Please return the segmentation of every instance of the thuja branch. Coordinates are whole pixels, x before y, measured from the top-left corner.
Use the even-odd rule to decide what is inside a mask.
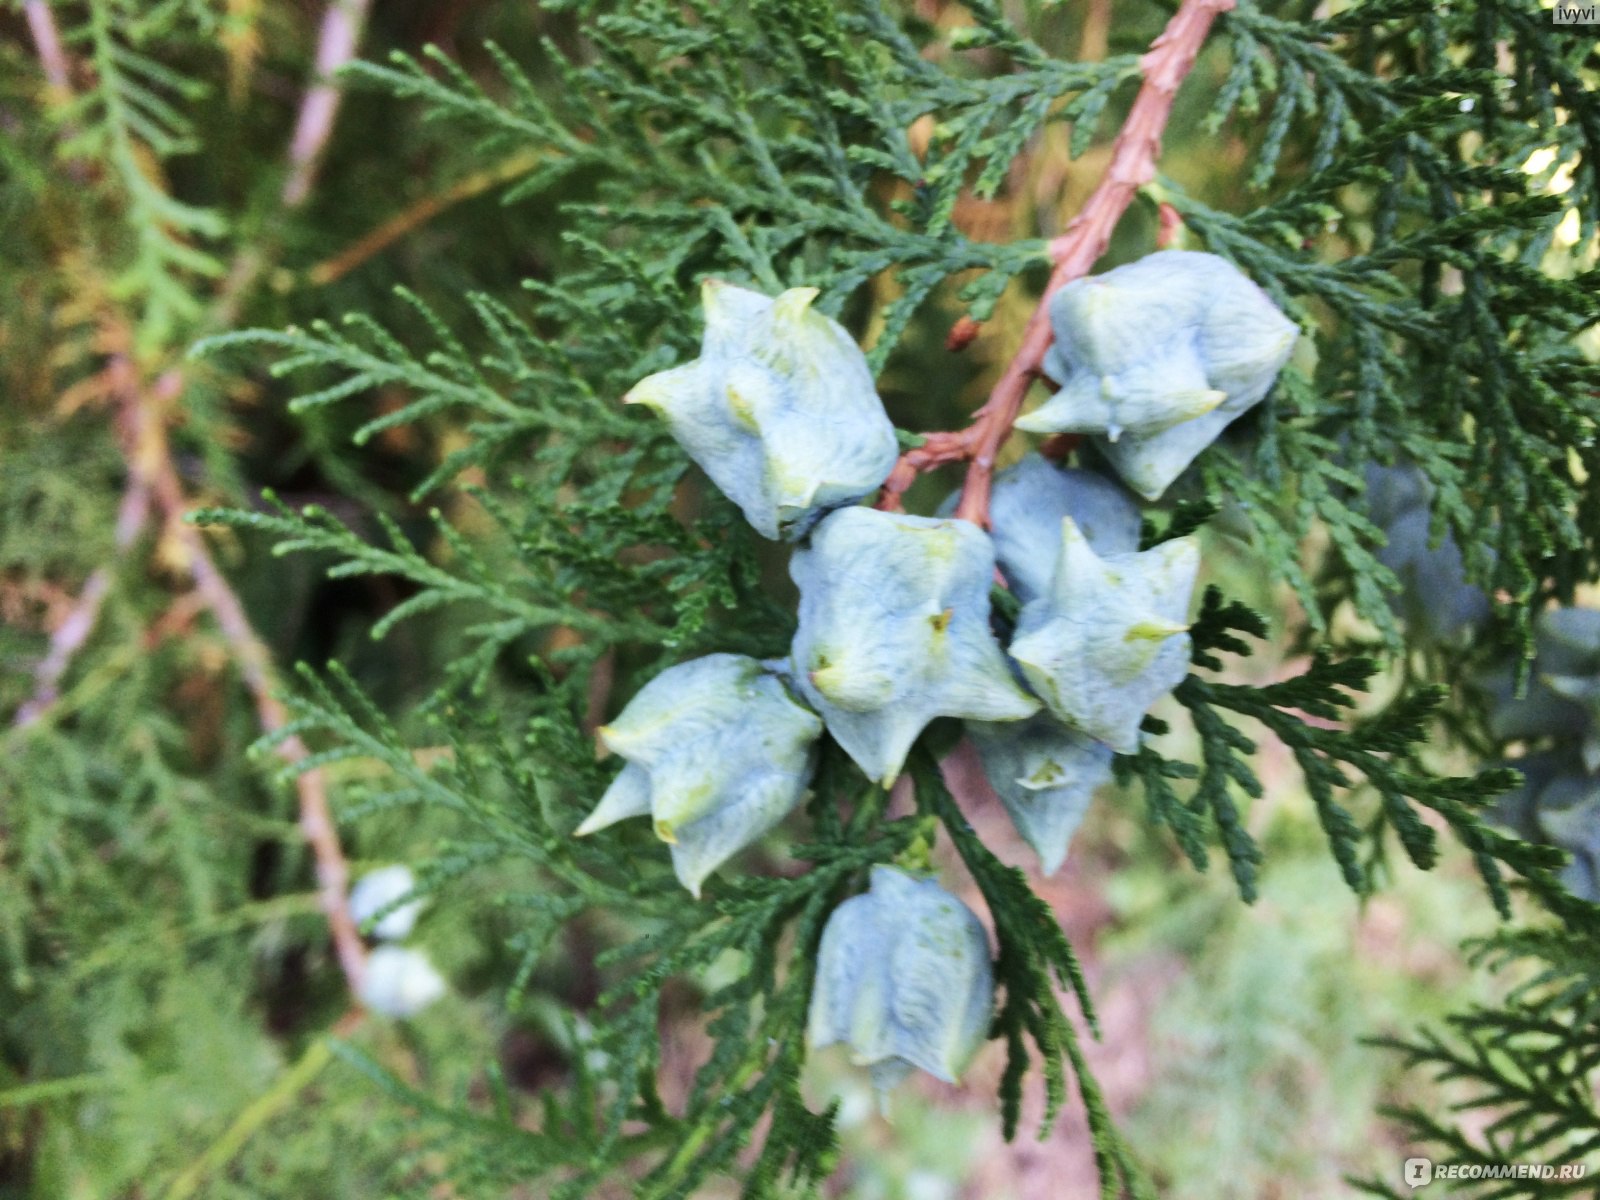
[[[111,589],[116,572],[113,563],[99,565],[92,573],[68,613],[51,635],[48,651],[35,668],[33,693],[14,714],[13,724],[19,728],[32,724],[44,715],[59,698],[61,682],[72,662],[95,628],[104,602]],[[141,473],[130,471],[115,524],[113,543],[115,556],[119,560],[131,549],[148,524],[152,500],[148,482]],[[124,428],[125,456],[128,456],[128,440],[131,436],[131,414],[123,413],[119,422]]]
[[[149,399],[132,401],[141,423],[129,469],[145,474],[170,536],[181,545],[196,593],[214,619],[232,660],[253,700],[263,733],[278,735],[288,723],[287,711],[277,696],[270,651],[253,628],[239,598],[216,565],[198,528],[185,519],[194,506],[184,493],[170,449],[164,420],[151,408],[174,401],[182,384],[182,376],[174,370],[158,380]],[[358,927],[348,907],[349,871],[329,805],[325,777],[320,769],[301,770],[295,775],[301,833],[313,852],[320,904],[327,920],[338,961],[353,994],[359,994],[366,967],[366,955]],[[277,752],[292,769],[303,763],[309,752],[298,737],[289,736],[277,741]]]
[[[115,546],[119,555],[130,549],[156,509],[164,535],[181,547],[196,596],[211,614],[256,707],[259,722],[266,735],[278,734],[288,722],[286,711],[275,696],[271,654],[253,628],[238,597],[215,564],[199,530],[184,521],[191,506],[176,469],[167,435],[168,415],[186,385],[184,369],[167,369],[150,388],[134,356],[131,328],[125,314],[112,311],[103,322],[112,347],[103,371],[119,415],[128,483],[117,521]],[[281,202],[286,213],[305,203],[339,106],[333,75],[353,58],[371,0],[330,0],[316,50],[317,75],[304,98],[288,153],[289,174]],[[365,949],[347,904],[348,869],[329,806],[324,777],[317,769],[296,775],[301,830],[314,856],[320,899],[341,968],[353,993],[358,993],[365,969]],[[19,727],[40,718],[53,702],[73,658],[88,639],[113,580],[110,568],[93,571],[72,611],[53,635],[49,651],[36,670],[35,694],[13,718]],[[45,76],[55,91],[68,93],[70,76],[58,29],[47,5],[28,3],[26,13]],[[240,252],[218,294],[213,320],[230,325],[266,263],[260,251],[253,248]],[[304,744],[292,735],[277,742],[278,753],[293,767],[308,757]]]
[[[128,551],[155,514],[162,535],[178,546],[197,599],[212,614],[231,659],[253,700],[263,733],[277,735],[288,723],[287,711],[277,697],[270,652],[251,624],[238,597],[216,565],[198,529],[185,521],[194,504],[183,489],[167,434],[166,413],[182,391],[182,374],[169,370],[150,387],[141,378],[132,356],[133,335],[131,325],[113,315],[105,320],[105,338],[113,348],[102,375],[117,407],[128,480],[115,534],[118,553]],[[320,904],[327,919],[339,963],[353,993],[358,993],[365,969],[365,949],[347,904],[349,872],[330,810],[324,776],[317,769],[296,775],[300,826],[315,861]],[[111,568],[103,567],[93,573],[70,614],[53,636],[50,652],[36,670],[36,692],[13,720],[20,728],[44,717],[56,699],[59,683],[76,651],[87,641],[111,584]],[[292,736],[278,742],[278,754],[293,768],[309,757],[303,742]]]
[[[927,434],[922,445],[903,453],[883,488],[878,507],[898,512],[903,494],[920,473],[949,463],[965,461],[969,464],[956,516],[987,526],[995,457],[1011,432],[1029,388],[1042,374],[1042,364],[1053,338],[1048,312],[1049,299],[1058,288],[1086,274],[1107,249],[1114,230],[1140,188],[1153,180],[1162,137],[1179,87],[1187,76],[1216,16],[1235,7],[1235,0],[1186,0],[1140,61],[1142,84],[1115,142],[1105,174],[1068,228],[1048,244],[1053,271],[1039,303],[1024,329],[1022,343],[967,429]]]

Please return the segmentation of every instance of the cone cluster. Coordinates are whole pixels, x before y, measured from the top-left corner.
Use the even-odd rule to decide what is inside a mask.
[[[705,331],[700,358],[643,380],[626,398],[658,411],[682,446],[764,536],[799,541],[789,568],[799,591],[798,625],[787,659],[769,662],[720,653],[671,667],[649,682],[598,736],[624,766],[577,834],[648,815],[682,882],[697,898],[708,875],[769,831],[805,800],[824,732],[878,785],[893,784],[921,732],[941,716],[965,721],[996,791],[1048,872],[1057,869],[1096,788],[1109,778],[1113,754],[1136,751],[1144,714],[1187,675],[1187,614],[1200,564],[1197,539],[1182,537],[1140,550],[1140,508],[1117,481],[1029,456],[994,482],[992,534],[959,518],[908,516],[855,506],[884,483],[896,461],[897,441],[860,350],[839,325],[813,310],[814,289],[794,289],[774,298],[716,282],[704,289]],[[1212,433],[1265,394],[1293,342],[1293,328],[1237,271],[1209,255],[1159,255],[1138,273],[1124,267],[1052,304],[1064,390],[1026,427],[1094,432],[1135,456],[1108,456],[1135,489],[1152,496],[1199,451],[1198,422],[1223,412]],[[879,865],[867,893],[838,906],[823,933],[811,1019],[812,1044],[846,1042],[884,1087],[914,1067],[952,1081],[985,1035],[993,994],[987,938],[973,913],[932,881]],[[1143,349],[1127,343],[1126,289],[1145,296],[1163,278],[1166,307],[1140,316]],[[1013,625],[990,609],[997,569],[1022,606]],[[1091,390],[1077,377],[1087,370],[1108,383]],[[1180,454],[1168,435],[1186,428]]]

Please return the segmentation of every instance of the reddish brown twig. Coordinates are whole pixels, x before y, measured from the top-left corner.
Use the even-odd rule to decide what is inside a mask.
[[[60,36],[49,4],[44,0],[24,0],[23,11],[47,81],[51,87],[64,94],[71,91],[70,72]]]
[[[878,507],[897,512],[904,492],[921,472],[952,462],[966,461],[969,465],[956,515],[987,527],[994,459],[1010,433],[1030,386],[1041,374],[1042,362],[1053,340],[1047,301],[1060,286],[1087,273],[1108,247],[1113,231],[1140,188],[1153,179],[1162,136],[1179,86],[1188,74],[1216,16],[1233,8],[1236,0],[1186,0],[1141,60],[1142,85],[1114,143],[1106,173],[1067,229],[1048,244],[1054,269],[1040,301],[1025,327],[1021,344],[984,403],[965,430],[928,434],[921,446],[903,453],[883,488]]]
[[[948,333],[945,342],[945,350],[954,353],[962,351],[976,339],[981,331],[981,324],[968,315],[964,315],[954,323]]]
[[[1181,234],[1183,226],[1182,216],[1176,208],[1166,201],[1160,201],[1158,208],[1158,229],[1156,237],[1157,247],[1161,249],[1169,248],[1176,244]]]
[[[315,60],[315,79],[302,104],[289,151],[290,171],[280,199],[285,208],[295,209],[308,198],[323,153],[331,134],[340,100],[340,92],[334,77],[338,70],[353,60],[372,0],[331,0],[322,23]]]
[[[159,411],[174,401],[182,388],[182,375],[174,369],[158,379],[149,402],[137,405],[140,422],[134,469],[147,475],[148,485],[165,519],[165,532],[180,544],[196,591],[218,627],[231,658],[255,704],[261,729],[270,736],[279,732],[289,723],[284,705],[278,700],[270,651],[253,628],[239,598],[215,564],[199,530],[184,519],[194,506],[185,494],[168,443],[165,420]],[[353,994],[359,995],[366,964],[366,950],[348,906],[349,871],[329,806],[325,776],[319,768],[296,774],[300,830],[313,851],[321,906],[330,928],[337,958]],[[309,755],[301,739],[292,736],[278,742],[277,753],[291,766],[302,763]]]

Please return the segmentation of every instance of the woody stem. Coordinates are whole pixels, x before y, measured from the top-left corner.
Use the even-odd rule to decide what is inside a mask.
[[[1153,181],[1163,133],[1179,88],[1191,69],[1216,16],[1233,8],[1236,0],[1186,0],[1140,61],[1142,83],[1128,115],[1113,144],[1109,165],[1092,194],[1064,232],[1047,244],[1054,271],[1024,331],[1022,341],[986,400],[965,430],[928,434],[923,445],[903,453],[883,488],[878,507],[891,511],[899,510],[901,497],[920,473],[954,461],[969,463],[956,516],[987,527],[995,458],[1010,434],[1032,382],[1041,376],[1042,363],[1053,339],[1048,310],[1051,297],[1063,285],[1087,274],[1109,245],[1114,230],[1140,188]]]

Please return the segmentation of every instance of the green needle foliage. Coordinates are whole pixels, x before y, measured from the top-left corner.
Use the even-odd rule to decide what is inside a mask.
[[[102,625],[50,720],[6,735],[0,823],[0,1005],[25,998],[47,1016],[0,1019],[0,1152],[51,1160],[6,1106],[56,1113],[103,1089],[118,1120],[245,1107],[282,1051],[243,1016],[255,1002],[303,1042],[339,1016],[334,978],[300,1006],[272,1000],[321,955],[317,921],[272,745],[298,737],[329,778],[351,844],[415,846],[421,891],[486,918],[454,963],[517,1027],[542,1020],[561,1060],[556,1078],[514,1088],[487,1046],[434,1082],[347,1038],[334,1052],[411,1116],[374,1158],[398,1192],[533,1190],[575,1200],[621,1182],[645,1198],[687,1197],[729,1179],[749,1197],[814,1194],[838,1162],[837,1106],[804,1087],[806,1016],[822,926],[877,863],[922,868],[949,845],[993,918],[1002,1130],[1018,1133],[1029,1075],[1043,1083],[1042,1138],[1067,1104],[1083,1106],[1104,1197],[1153,1194],[1094,1077],[1067,1000],[1095,1036],[1096,1012],[1080,959],[1026,873],[999,860],[958,806],[938,766],[957,730],[937,721],[914,748],[900,805],[825,742],[810,799],[782,830],[685,898],[661,844],[638,822],[572,837],[617,770],[595,759],[595,729],[662,670],[706,653],[785,657],[796,625],[782,549],[760,540],[649,414],[619,401],[638,381],[697,353],[696,290],[709,277],[768,292],[804,286],[860,339],[903,441],[960,423],[1012,353],[1047,273],[1061,179],[1093,178],[1141,80],[1140,57],[1170,12],[1117,0],[1109,45],[1076,55],[1077,28],[1054,6],[967,0],[958,28],[933,27],[893,0],[546,0],[537,15],[489,4],[470,49],[421,48],[381,23],[372,59],[345,69],[346,123],[308,216],[271,216],[275,171],[227,181],[228,127],[201,96],[229,66],[206,48],[289,19],[247,4],[89,2],[62,7],[68,45],[90,65],[50,132],[0,154],[25,166],[0,194],[26,193],[49,250],[0,245],[0,260],[33,283],[0,301],[19,338],[49,343],[26,298],[78,312],[62,389],[79,387],[109,355],[190,377],[178,455],[274,649],[302,664],[287,697],[290,725],[246,756],[253,715],[235,686],[198,746],[178,718],[195,665],[170,643],[142,656],[140,630],[166,619],[161,582],[121,566]],[[1199,534],[1214,578],[1191,625],[1192,667],[1115,775],[1197,869],[1220,850],[1246,903],[1264,857],[1248,818],[1269,789],[1257,752],[1267,738],[1287,749],[1340,877],[1366,896],[1398,865],[1470,860],[1502,915],[1534,915],[1482,954],[1539,971],[1506,1001],[1395,1047],[1422,1068],[1480,1085],[1468,1101],[1500,1112],[1485,1150],[1421,1109],[1399,1114],[1409,1133],[1457,1153],[1580,1158],[1596,1148],[1594,954],[1600,911],[1562,890],[1562,853],[1503,832],[1489,814],[1517,774],[1486,759],[1468,672],[1497,654],[1524,654],[1537,612],[1600,577],[1600,343],[1600,104],[1595,49],[1529,0],[1370,0],[1313,20],[1310,4],[1245,2],[1221,17],[1173,114],[1162,170],[1121,224],[1102,268],[1149,252],[1162,205],[1182,216],[1181,244],[1230,259],[1302,327],[1301,346],[1274,388],[1165,498],[1145,540]],[[1460,546],[1469,583],[1498,601],[1472,642],[1440,647],[1406,624],[1366,489],[1369,466],[1412,465],[1430,486],[1432,535]],[[6,578],[85,577],[97,559],[76,540],[113,519],[116,439],[70,427],[103,480],[93,499],[64,493],[43,449],[0,490],[30,531],[0,530]],[[244,980],[226,1019],[252,1051],[209,1091],[147,1115],[132,1106],[150,1062],[79,1040],[180,1040],[188,1018],[164,961]],[[370,198],[404,177],[399,163],[427,162],[428,193],[485,176],[504,211],[448,222],[449,238],[307,292],[376,217]],[[681,1096],[662,1096],[664,1016],[698,1012],[708,1044]],[[216,434],[261,394],[284,400],[254,451],[232,456]],[[231,255],[272,252],[287,262],[256,295],[216,292]],[[542,980],[578,960],[594,977],[580,1003],[550,1019]],[[976,364],[954,370],[939,343],[958,315],[987,324]],[[121,985],[155,996],[159,1020],[96,1028]],[[1279,607],[1304,654],[1254,671]],[[210,931],[257,915],[271,931],[212,953]],[[320,630],[307,591],[362,596]],[[133,339],[108,352],[91,335],[121,305]],[[148,1164],[130,1159],[100,1173],[107,1192],[131,1186]],[[159,914],[135,902],[151,876],[173,891]],[[83,198],[51,174],[98,164]],[[118,713],[157,713],[131,738]],[[924,513],[939,503],[931,485],[907,496]]]

